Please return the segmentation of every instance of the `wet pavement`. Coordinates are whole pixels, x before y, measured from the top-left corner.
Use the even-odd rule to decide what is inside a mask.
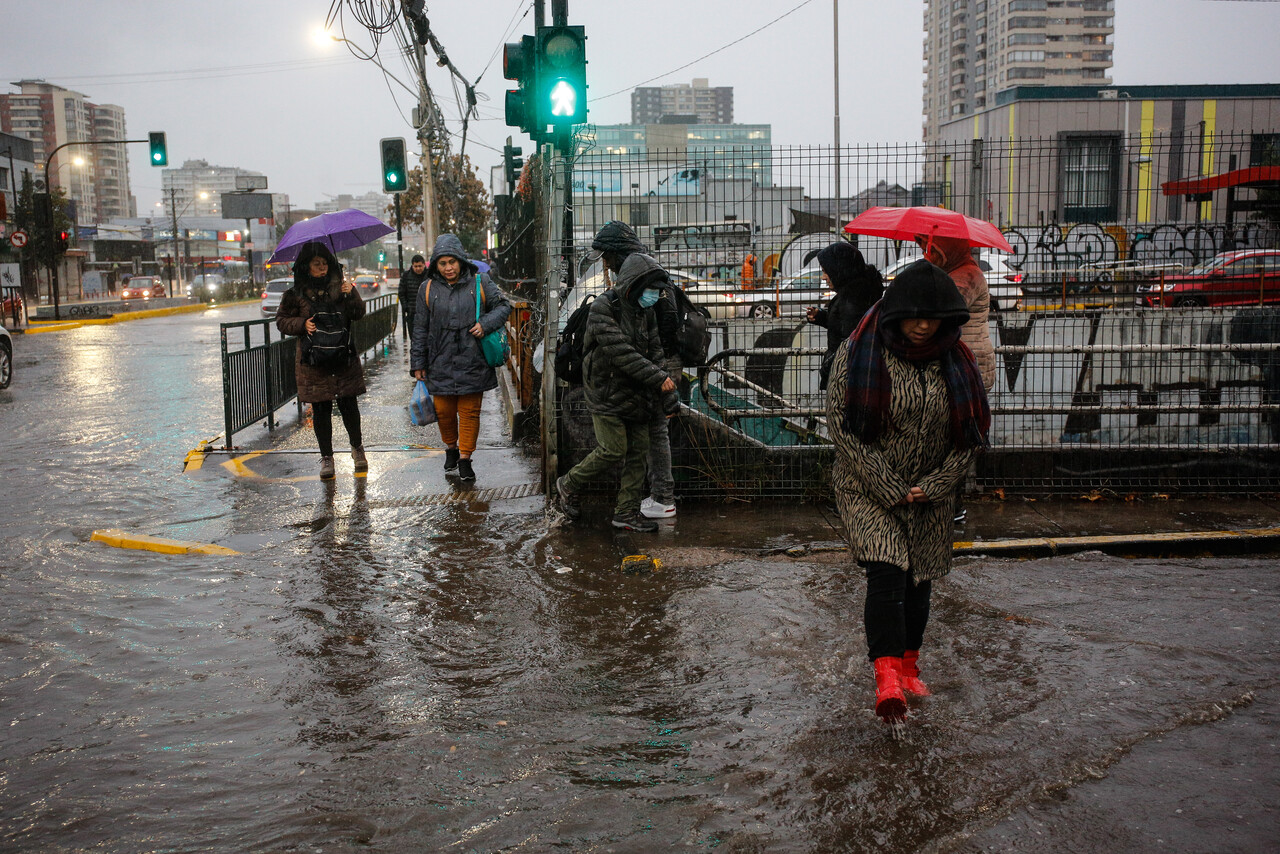
[[[871,676],[861,635],[861,579],[849,568],[832,509],[819,505],[684,503],[656,535],[614,535],[602,506],[580,524],[547,523],[535,456],[504,441],[500,395],[488,397],[473,486],[444,477],[438,432],[410,426],[405,409],[411,387],[400,343],[366,367],[372,392],[361,401],[372,470],[358,479],[341,453],[337,481],[320,483],[312,434],[285,409],[283,427],[236,435],[237,451],[207,454],[199,470],[181,471],[184,455],[220,430],[217,321],[250,317],[253,307],[18,338],[14,387],[0,394],[8,516],[0,531],[7,566],[0,580],[0,706],[9,725],[0,752],[0,849],[56,851],[998,851],[1266,851],[1280,838],[1280,721],[1277,717],[1280,588],[1266,538],[1230,557],[1211,539],[1142,546],[1149,534],[1268,529],[1280,525],[1276,500],[971,501],[956,570],[938,586],[922,665],[934,695],[916,702],[898,739],[871,714]],[[110,547],[90,539],[102,528],[235,548],[237,555],[168,554]],[[1102,535],[1130,540],[1046,556],[983,553],[983,544]],[[639,572],[620,570],[635,553],[658,558],[660,567]]]

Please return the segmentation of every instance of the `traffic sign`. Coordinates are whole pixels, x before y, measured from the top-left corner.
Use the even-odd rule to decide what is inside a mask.
[[[9,238],[10,243],[16,248],[22,248],[28,243],[28,236],[26,232],[22,230],[17,230]]]

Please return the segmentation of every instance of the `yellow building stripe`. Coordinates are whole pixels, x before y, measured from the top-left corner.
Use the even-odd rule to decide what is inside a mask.
[[[1150,191],[1152,179],[1151,161],[1152,153],[1152,140],[1154,129],[1154,101],[1147,100],[1141,102],[1141,111],[1138,174],[1137,186],[1138,200],[1138,211],[1137,218],[1139,222],[1151,222],[1153,204]]]
[[[1005,221],[1006,224],[1012,225],[1021,220],[1015,219],[1015,201],[1014,191],[1016,176],[1016,127],[1015,114],[1016,104],[1009,104],[1008,151],[1007,202]]]
[[[217,545],[174,540],[130,533],[116,529],[106,529],[93,532],[91,539],[118,548],[153,551],[168,554],[236,555],[241,553],[234,550]]]

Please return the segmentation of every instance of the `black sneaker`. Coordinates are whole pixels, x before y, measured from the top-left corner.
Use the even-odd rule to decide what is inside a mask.
[[[459,467],[460,453],[457,448],[448,448],[446,452],[444,463],[444,470],[445,474],[457,474]]]
[[[555,481],[556,492],[559,499],[558,503],[561,510],[569,519],[574,520],[578,519],[582,513],[578,501],[578,495],[570,491],[564,483],[565,478],[562,476]]]
[[[644,518],[637,510],[626,514],[617,514],[613,517],[612,524],[615,528],[632,531],[648,533],[657,531],[659,527],[657,523]]]
[[[468,458],[463,458],[458,461],[458,476],[463,481],[475,481],[476,477],[472,465],[472,461]]]

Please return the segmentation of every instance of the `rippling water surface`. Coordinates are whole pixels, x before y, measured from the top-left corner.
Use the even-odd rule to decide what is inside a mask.
[[[547,529],[538,506],[379,507],[363,482],[264,484],[182,475],[181,457],[222,423],[216,323],[252,316],[252,307],[19,338],[14,388],[0,394],[5,509],[0,607],[0,682],[6,735],[0,748],[0,849],[53,851],[904,851],[999,850],[1038,850],[1254,850],[1275,829],[1276,739],[1258,744],[1262,764],[1248,786],[1219,781],[1225,797],[1257,800],[1223,848],[1221,811],[1181,796],[1200,762],[1191,746],[1156,763],[1157,746],[1193,731],[1226,733],[1273,714],[1277,648],[1277,585],[1264,560],[1130,560],[1095,555],[1033,562],[965,562],[938,591],[925,667],[936,696],[917,704],[904,738],[894,740],[870,712],[871,681],[861,637],[861,583],[837,562],[702,556],[653,574],[621,575],[616,544],[604,530]],[[1151,750],[1150,797],[1185,842],[1160,845],[1121,819],[1096,821],[1082,802]],[[176,556],[105,548],[88,537],[105,526],[170,536],[258,538],[262,546],[235,557]],[[689,506],[679,525],[751,511]],[[1057,831],[1043,834],[1046,811],[1056,810]]]

